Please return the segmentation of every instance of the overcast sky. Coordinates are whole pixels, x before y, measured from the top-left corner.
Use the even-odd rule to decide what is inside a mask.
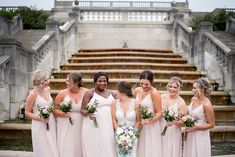
[[[192,11],[202,11],[209,12],[215,9],[216,8],[235,8],[235,0],[189,0],[189,6]],[[35,7],[39,9],[50,10],[54,7],[54,0],[0,0],[0,6],[31,6]],[[171,0],[124,0],[126,1],[173,1]],[[184,0],[174,0],[177,1],[186,1]],[[101,0],[95,0],[98,1],[103,1]],[[109,1],[110,0],[103,0],[105,1]],[[116,0],[113,0],[110,1],[115,1]]]

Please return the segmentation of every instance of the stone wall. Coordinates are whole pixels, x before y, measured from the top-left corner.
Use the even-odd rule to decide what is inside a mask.
[[[78,23],[78,47],[81,48],[122,48],[126,42],[128,48],[132,48],[155,49],[171,49],[172,29],[172,23],[164,24],[143,24],[137,23],[133,24],[121,23],[123,24],[117,23]]]

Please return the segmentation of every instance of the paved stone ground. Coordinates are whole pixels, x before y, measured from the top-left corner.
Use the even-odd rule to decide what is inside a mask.
[[[0,149],[0,157],[33,157],[33,153],[31,152],[17,151],[1,151]],[[224,156],[213,156],[216,157],[235,157],[235,155],[226,155]]]

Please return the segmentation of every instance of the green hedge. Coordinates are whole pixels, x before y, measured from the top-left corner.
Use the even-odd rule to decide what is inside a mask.
[[[215,15],[211,13],[205,15],[199,16],[194,17],[191,21],[190,20],[189,26],[192,27],[193,30],[196,30],[201,22],[209,22],[213,23],[213,30],[216,31],[224,31],[226,28],[226,22],[230,16],[235,17],[235,14],[231,12],[227,12],[225,11],[227,10],[223,9],[221,10]]]
[[[34,8],[24,7],[22,8],[20,8],[14,11],[5,11],[1,10],[0,13],[1,14],[7,19],[10,20],[17,14],[20,14],[22,18],[23,28],[24,29],[45,29],[46,26],[45,23],[49,16],[49,13],[45,12],[42,10],[38,10]]]

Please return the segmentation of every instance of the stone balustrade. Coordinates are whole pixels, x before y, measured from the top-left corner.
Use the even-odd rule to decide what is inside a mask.
[[[228,32],[234,35],[235,35],[235,19],[233,18],[229,18],[229,19],[226,24],[226,32]],[[234,11],[235,13],[235,8]]]
[[[183,15],[175,15],[175,21],[173,27],[173,39],[172,43],[173,43],[172,47],[174,52],[182,54],[188,61],[190,63],[196,65],[199,70],[207,72],[207,76],[211,79],[216,81],[219,85],[218,90],[225,90],[230,94],[232,102],[235,102],[235,81],[234,83],[235,77],[235,53],[218,39],[211,33],[213,33],[212,28],[212,24],[208,22],[201,23],[198,29],[194,31],[181,21],[183,21]],[[234,29],[234,26],[228,30]]]
[[[14,34],[23,29],[22,20],[20,15],[18,15],[14,16],[12,20],[9,20],[5,19],[1,14],[0,16],[0,36],[2,36],[8,34]]]

